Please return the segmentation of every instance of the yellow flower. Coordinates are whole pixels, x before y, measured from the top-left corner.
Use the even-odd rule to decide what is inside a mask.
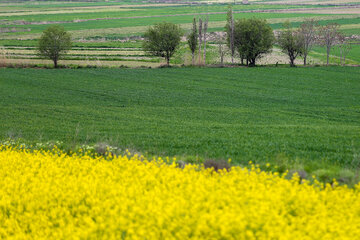
[[[251,170],[233,166],[230,171],[217,172],[189,164],[182,169],[175,164],[167,164],[169,158],[152,160],[128,153],[124,156],[115,157],[109,161],[100,156],[93,158],[88,153],[67,155],[56,148],[51,151],[37,151],[17,150],[7,146],[0,146],[0,239],[167,239],[360,239],[360,183],[353,189],[335,184],[325,186],[318,182],[312,186],[305,180],[301,185],[297,179],[287,180],[278,173],[267,173],[252,165]]]

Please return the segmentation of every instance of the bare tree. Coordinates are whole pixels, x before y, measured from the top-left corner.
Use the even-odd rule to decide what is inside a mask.
[[[318,22],[313,19],[306,19],[303,24],[301,24],[299,29],[298,32],[299,38],[300,36],[303,40],[303,49],[302,54],[304,61],[304,66],[306,66],[307,62],[307,58],[308,54],[311,50],[315,42],[316,38],[317,30],[318,26]]]
[[[346,57],[352,48],[351,44],[347,42],[345,36],[343,34],[339,34],[339,42],[338,46],[340,53],[340,63],[341,65],[345,65],[346,63]]]
[[[220,58],[220,62],[222,66],[224,63],[224,57],[226,53],[226,51],[224,43],[221,41],[219,41],[218,46],[219,54]]]
[[[330,23],[325,26],[320,27],[320,34],[322,42],[322,45],[326,46],[327,56],[327,65],[329,65],[329,57],[331,49],[336,43],[338,41],[339,37],[339,24],[335,23]]]
[[[199,35],[198,33],[199,39],[199,53],[198,51],[199,58],[199,62],[197,63],[201,64],[201,53],[202,37],[202,29],[203,23],[202,25],[202,20],[203,19],[199,18]]]
[[[206,37],[208,25],[208,17],[206,17],[206,19],[204,21],[204,27],[203,31],[204,29],[203,36],[204,34],[203,39],[204,43],[203,54],[203,61],[205,66],[206,64],[206,43],[207,37]]]

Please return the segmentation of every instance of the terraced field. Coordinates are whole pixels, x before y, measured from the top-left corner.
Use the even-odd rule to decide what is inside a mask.
[[[164,20],[179,24],[184,29],[185,33],[190,29],[192,17],[209,16],[209,32],[214,35],[209,42],[210,57],[207,63],[212,64],[219,62],[217,47],[214,43],[217,37],[216,33],[224,30],[228,2],[213,1],[210,5],[200,0],[190,4],[183,1],[177,1],[177,3],[150,3],[128,1],[114,2],[99,1],[90,3],[78,2],[34,2],[4,3],[7,1],[0,1],[0,46],[5,46],[7,63],[29,63],[32,58],[34,63],[49,64],[48,60],[40,60],[33,48],[42,31],[52,24],[61,24],[73,35],[75,51],[71,52],[61,64],[91,65],[101,66],[158,66],[163,63],[163,59],[147,56],[142,52],[140,40],[144,32],[149,26]],[[281,1],[250,1],[250,4],[241,4],[241,2],[233,6],[236,18],[249,18],[254,17],[267,19],[274,30],[281,30],[282,24],[286,21],[291,21],[294,27],[299,26],[304,19],[309,17],[317,19],[321,25],[331,22],[339,23],[343,32],[349,35],[358,35],[360,27],[360,4],[344,2],[323,2],[315,5],[313,0],[294,4]],[[173,61],[172,64],[187,64],[189,60],[189,53],[184,43],[182,48]],[[275,51],[268,59],[278,59],[272,62],[263,60],[262,64],[275,63],[286,63],[287,61],[280,51]],[[312,63],[323,63],[323,56],[314,53]],[[109,49],[109,53],[100,52],[98,48],[117,48]],[[359,64],[359,60],[351,59],[348,64]],[[125,45],[132,45],[131,52]],[[354,43],[358,45],[358,40]]]

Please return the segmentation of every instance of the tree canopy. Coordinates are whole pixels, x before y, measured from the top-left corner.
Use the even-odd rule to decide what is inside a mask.
[[[43,32],[39,40],[38,47],[39,53],[43,56],[52,60],[54,63],[55,68],[59,67],[58,66],[58,61],[67,51],[71,49],[72,42],[71,41],[71,35],[67,32],[65,31],[63,27],[58,25],[53,25],[55,26],[51,26],[45,30]]]
[[[152,55],[163,57],[166,59],[168,67],[170,63],[170,58],[172,57],[176,50],[180,42],[181,38],[183,34],[181,28],[177,25],[172,23],[162,22],[164,23],[159,23],[148,29],[144,35],[145,39],[143,43],[143,49]]]
[[[261,19],[251,18],[253,19],[240,19],[235,22],[234,31],[234,44],[240,55],[240,57],[246,59],[248,65],[255,66],[256,60],[260,58],[265,54],[271,52],[273,44],[275,39],[274,36],[273,31],[266,21]]]
[[[298,30],[296,30],[292,29],[291,24],[287,22],[283,24],[284,30],[280,32],[278,39],[278,43],[283,52],[287,54],[289,57],[290,62],[290,66],[293,67],[295,66],[295,59],[304,52],[304,39],[303,35],[300,34]]]

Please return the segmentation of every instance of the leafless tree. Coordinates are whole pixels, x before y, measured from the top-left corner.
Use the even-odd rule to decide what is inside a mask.
[[[204,45],[203,52],[203,62],[205,66],[206,64],[206,43],[207,37],[206,37],[208,25],[208,17],[206,17],[206,19],[204,21],[204,27],[203,31],[204,29],[203,36]]]
[[[306,19],[303,24],[301,24],[299,29],[298,32],[298,36],[302,38],[303,40],[303,48],[302,55],[304,59],[304,67],[307,63],[307,57],[312,48],[315,43],[317,33],[318,23],[318,22],[313,19]]]
[[[346,57],[352,48],[351,44],[347,42],[345,36],[343,34],[339,34],[339,42],[338,46],[340,53],[340,63],[341,65],[345,65],[346,63]]]
[[[219,41],[218,46],[219,54],[220,58],[220,62],[222,66],[224,63],[224,57],[226,53],[226,48],[225,44],[221,41]]]
[[[201,54],[202,38],[202,26],[203,28],[202,20],[203,19],[199,18],[199,34],[198,32],[199,40],[199,50],[198,54],[199,58],[199,62],[197,63],[201,64]]]
[[[322,42],[322,46],[323,44],[326,48],[327,54],[327,65],[329,65],[329,58],[330,52],[332,48],[337,42],[339,38],[339,24],[335,23],[330,23],[325,26],[320,27],[320,35]]]

